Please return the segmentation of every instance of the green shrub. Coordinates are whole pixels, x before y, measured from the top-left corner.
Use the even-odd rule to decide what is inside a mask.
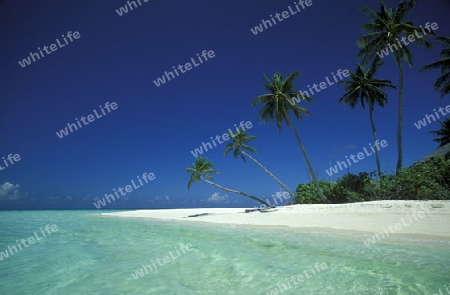
[[[362,172],[358,174],[352,174],[350,173],[346,174],[337,181],[337,185],[335,186],[335,190],[339,190],[339,192],[336,192],[335,197],[343,196],[344,195],[346,199],[339,200],[335,200],[341,202],[355,202],[368,201],[374,198],[373,192],[374,186],[374,180],[371,173]]]
[[[395,178],[391,186],[395,189],[396,199],[405,200],[426,200],[437,199],[441,200],[446,199],[450,199],[450,160],[448,159],[439,158],[425,163],[420,163],[401,170]]]
[[[299,204],[320,204],[324,203],[320,197],[315,186],[314,182],[308,182],[310,183],[299,184],[297,188],[296,193],[295,201]],[[319,185],[322,190],[327,199],[332,187],[332,185],[330,182],[319,180]]]

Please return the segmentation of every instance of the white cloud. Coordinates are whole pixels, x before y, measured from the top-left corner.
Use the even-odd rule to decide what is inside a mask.
[[[207,199],[207,202],[216,203],[228,203],[230,202],[229,197],[227,194],[221,196],[218,192],[214,193]]]
[[[163,196],[156,196],[152,199],[151,199],[146,202],[152,203],[156,202],[163,203],[170,203],[171,201],[170,202],[170,197],[166,195],[167,196],[161,197]]]
[[[19,189],[20,185],[18,184],[15,185],[9,182],[5,182],[4,184],[0,186],[0,200],[15,200],[20,199],[21,195],[21,194],[19,191]]]

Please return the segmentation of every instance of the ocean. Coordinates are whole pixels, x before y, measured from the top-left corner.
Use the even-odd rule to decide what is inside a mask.
[[[386,239],[369,247],[363,243],[370,235],[336,233],[289,231],[284,229],[193,223],[166,222],[139,218],[122,218],[102,216],[98,212],[112,212],[108,210],[88,210],[80,211],[0,211],[0,295],[25,294],[201,294],[346,294],[431,294],[447,294],[446,287],[450,291],[450,245],[449,241],[409,239]]]

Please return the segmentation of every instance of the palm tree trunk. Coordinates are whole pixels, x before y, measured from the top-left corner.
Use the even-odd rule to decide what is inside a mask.
[[[377,135],[375,125],[373,121],[373,113],[372,106],[369,105],[369,110],[370,120],[372,128],[374,138],[374,142],[377,142]],[[379,151],[377,147],[375,147],[376,160],[378,175],[381,180],[381,169],[380,160]]]
[[[321,199],[326,203],[330,203],[330,201],[324,196],[322,191],[319,185],[317,178],[310,161],[305,148],[301,140],[295,127],[292,123],[289,116],[287,116],[287,122],[289,127],[291,127],[297,140],[300,147],[307,163],[309,169],[317,190]]]
[[[396,175],[402,167],[403,162],[402,143],[402,132],[403,114],[404,102],[403,98],[404,84],[403,78],[404,74],[403,65],[402,61],[400,59],[399,66],[399,100],[398,121],[397,139],[398,147],[398,160],[396,170]]]
[[[271,177],[281,186],[290,194],[294,201],[295,201],[295,197],[293,193],[277,178],[267,169],[259,162],[254,158],[248,154],[243,151],[241,151],[241,153],[250,159],[262,169],[267,173],[268,173],[270,177]]]
[[[218,188],[223,190],[229,192],[241,195],[249,198],[259,202],[265,205],[270,208],[273,207],[273,206],[260,199],[246,194],[242,192],[230,189],[220,186],[220,185],[207,180],[202,177],[200,177],[202,181],[203,181],[208,184],[215,186]]]

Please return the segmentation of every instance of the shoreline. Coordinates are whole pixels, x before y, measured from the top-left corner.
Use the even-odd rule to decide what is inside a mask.
[[[257,211],[248,213],[244,213],[247,208],[206,208],[184,209],[164,209],[142,210],[108,213],[99,213],[103,216],[130,218],[144,218],[162,221],[204,223],[212,225],[220,225],[232,228],[247,228],[276,229],[288,231],[315,232],[326,232],[332,234],[355,234],[375,236],[376,232],[380,235],[384,233],[387,237],[379,241],[401,238],[413,238],[450,241],[450,201],[444,200],[422,201],[399,201],[378,201],[344,204],[329,204],[295,205],[279,207],[262,212]]]

